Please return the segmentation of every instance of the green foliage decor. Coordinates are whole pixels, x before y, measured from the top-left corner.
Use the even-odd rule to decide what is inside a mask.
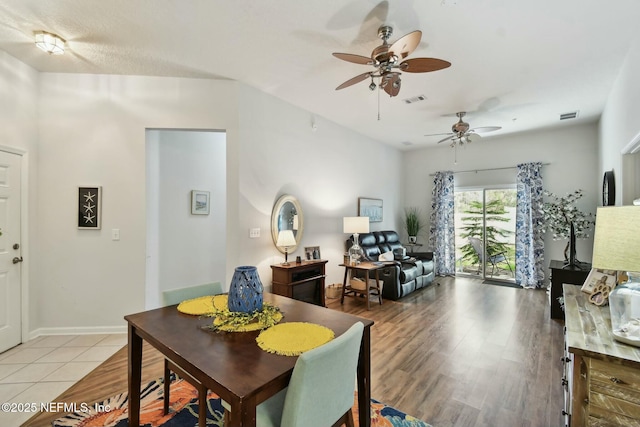
[[[231,311],[226,308],[220,309],[214,306],[214,311],[208,315],[215,318],[213,323],[206,328],[218,332],[227,328],[238,329],[245,327],[253,323],[257,323],[261,325],[263,330],[277,324],[282,316],[281,310],[275,306],[265,302],[263,306],[262,310],[257,310],[249,313],[241,312],[235,312]]]
[[[417,236],[418,234],[424,226],[420,219],[420,210],[416,207],[410,207],[405,209],[405,228],[409,236]]]

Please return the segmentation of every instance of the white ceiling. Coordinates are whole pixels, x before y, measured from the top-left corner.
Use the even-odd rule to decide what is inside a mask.
[[[597,120],[629,47],[637,40],[640,0],[348,0],[3,0],[0,4],[0,49],[42,72],[50,72],[174,76],[238,80],[375,139],[401,149],[434,145],[441,137],[423,135],[449,132],[457,111],[469,111],[466,119],[472,127],[501,126],[502,130],[484,136],[501,135],[549,126],[559,126]],[[381,42],[376,31],[383,23],[395,28],[390,43],[418,28],[423,34],[421,44],[408,58],[433,57],[451,61],[452,67],[431,73],[403,73],[401,93],[393,99],[381,92],[378,117],[378,92],[368,90],[369,79],[340,91],[334,89],[348,79],[373,68],[334,59],[332,51],[368,56]],[[49,56],[35,47],[32,32],[40,30],[52,32],[67,40],[69,50],[62,56]],[[559,122],[559,114],[579,110],[578,119]],[[423,94],[427,100],[409,105],[403,100]]]

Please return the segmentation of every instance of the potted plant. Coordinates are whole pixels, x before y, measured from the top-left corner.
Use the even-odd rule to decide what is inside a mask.
[[[424,225],[421,221],[420,216],[420,212],[418,208],[415,207],[405,208],[405,221],[404,225],[408,235],[409,243],[415,244],[417,241],[417,236]]]

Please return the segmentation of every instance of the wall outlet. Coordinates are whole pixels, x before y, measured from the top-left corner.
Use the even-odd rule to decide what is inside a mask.
[[[260,237],[261,229],[259,228],[251,228],[249,231],[249,237],[252,238],[258,238]]]

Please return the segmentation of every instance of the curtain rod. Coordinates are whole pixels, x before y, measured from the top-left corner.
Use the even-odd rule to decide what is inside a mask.
[[[475,173],[485,171],[494,171],[499,170],[516,169],[517,167],[518,166],[513,166],[511,167],[487,168],[481,169],[466,170],[460,171],[453,171],[453,174],[466,173]],[[550,163],[542,163],[543,167],[544,166],[550,165]],[[428,174],[431,176],[435,176],[435,173],[431,173],[433,174]]]

